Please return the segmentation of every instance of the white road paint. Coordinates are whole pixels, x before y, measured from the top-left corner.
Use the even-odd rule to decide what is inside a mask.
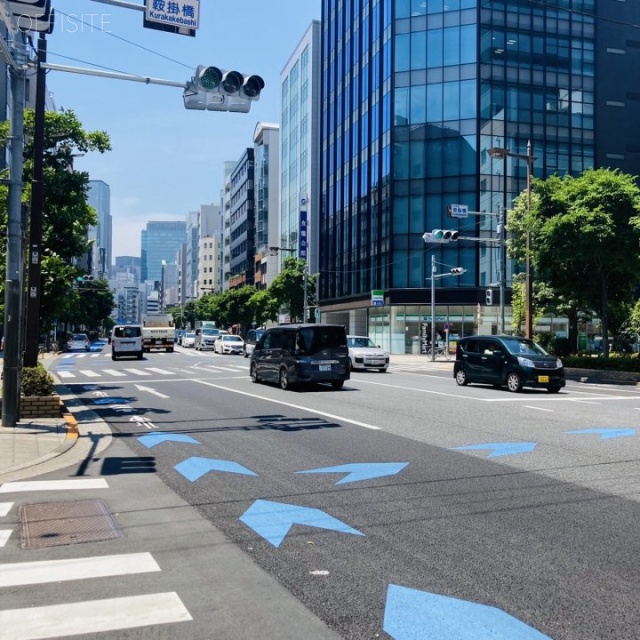
[[[294,404],[290,402],[259,396],[255,393],[251,393],[229,388],[224,386],[201,380],[194,380],[192,382],[234,393],[254,398],[258,398],[273,403],[301,410],[335,420],[338,420],[373,430],[380,430],[381,427],[365,423],[329,413]]]
[[[75,378],[76,376],[75,374],[69,371],[63,370],[59,370],[56,372],[59,378]]]
[[[12,530],[8,529],[0,529],[0,548],[5,546],[12,532]]]
[[[3,502],[5,503],[0,503],[0,517],[3,517],[7,515],[11,509],[14,503],[12,502]]]
[[[126,374],[118,370],[112,369],[104,369],[103,371],[108,374],[112,376],[118,377],[122,377],[126,376]]]
[[[147,376],[152,375],[146,371],[138,369],[132,368],[127,368],[125,370],[135,375],[142,376]]]
[[[104,478],[98,479],[78,479],[38,481],[20,481],[4,483],[0,487],[0,493],[28,492],[29,491],[62,491],[75,490],[98,489],[104,489],[108,488],[108,483]]]
[[[172,372],[164,369],[152,367],[148,367],[147,370],[164,375],[172,375]]]
[[[155,389],[148,387],[136,384],[134,385],[138,390],[143,391],[145,391],[154,395],[158,397],[166,399],[170,397],[170,396],[164,394],[155,390]]]
[[[49,606],[0,611],[0,627],[4,637],[14,640],[36,640],[48,638],[67,638],[75,635],[96,633],[192,620],[191,615],[175,592],[107,599]],[[181,634],[176,629],[176,638]]]
[[[0,587],[10,587],[114,576],[154,572],[160,572],[160,568],[150,553],[140,553],[112,555],[54,560],[0,564]]]
[[[79,372],[83,374],[87,377],[101,377],[101,374],[93,370],[79,370]]]

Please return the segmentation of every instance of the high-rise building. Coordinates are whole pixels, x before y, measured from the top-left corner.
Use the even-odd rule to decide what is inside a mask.
[[[305,220],[302,211],[306,211],[307,249],[307,261],[310,274],[318,272],[318,213],[320,206],[320,184],[319,179],[320,157],[320,87],[321,59],[320,55],[321,33],[320,22],[314,19],[286,64],[280,76],[282,103],[280,135],[280,234],[277,245],[284,248],[295,249],[298,255],[301,220]],[[279,257],[283,258],[292,254],[285,252]]]
[[[89,234],[95,240],[92,264],[92,270],[97,277],[109,279],[112,266],[112,216],[110,212],[110,205],[111,201],[110,186],[102,180],[89,180],[88,203],[97,211],[98,223],[94,229],[90,229]]]
[[[141,281],[161,282],[163,262],[176,263],[176,255],[182,244],[186,242],[186,221],[156,221],[148,222],[145,229],[141,231]]]
[[[322,0],[322,24],[320,290],[323,319],[344,323],[353,331],[365,331],[396,354],[414,349],[424,327],[435,321],[438,333],[456,335],[497,329],[496,307],[485,307],[485,288],[494,286],[500,274],[499,250],[483,239],[496,238],[498,215],[449,216],[452,204],[464,204],[469,212],[496,214],[526,188],[529,166],[535,178],[568,173],[577,174],[590,167],[617,167],[636,176],[640,171],[640,99],[631,70],[640,63],[639,3],[586,0],[511,1],[479,0]],[[435,229],[454,229],[475,240],[426,245],[422,235]],[[467,269],[460,277],[443,277],[454,266]],[[537,328],[561,333],[551,318]],[[509,264],[506,289],[519,265]],[[373,291],[382,292],[383,306],[375,306]],[[497,148],[510,151],[499,159],[489,152]],[[432,289],[432,255],[438,280]],[[431,290],[435,291],[435,318],[431,312]],[[525,160],[529,141],[531,145],[533,161]]]
[[[228,282],[229,287],[236,288],[245,284],[254,284],[255,230],[254,168],[254,148],[246,148],[229,177],[230,192],[229,197],[229,278],[224,277]]]

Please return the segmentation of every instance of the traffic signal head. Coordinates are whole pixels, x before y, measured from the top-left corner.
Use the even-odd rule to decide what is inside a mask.
[[[190,109],[241,112],[249,112],[252,101],[259,100],[260,94],[264,86],[264,80],[258,75],[246,75],[234,70],[226,70],[213,66],[199,65],[191,81],[187,83],[183,96],[185,108]]]
[[[485,301],[486,305],[492,305],[493,303],[493,290],[488,288],[485,292]]]
[[[433,242],[445,242],[454,241],[458,240],[459,236],[459,232],[457,230],[439,229],[434,229],[431,234]]]
[[[450,268],[450,273],[453,275],[460,275],[466,272],[466,269],[465,269],[461,267]]]

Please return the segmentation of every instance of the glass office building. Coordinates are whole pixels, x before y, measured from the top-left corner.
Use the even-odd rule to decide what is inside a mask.
[[[141,231],[141,280],[160,283],[162,279],[162,271],[163,263],[176,263],[178,251],[186,241],[186,221],[154,221],[147,223],[146,228]]]
[[[527,186],[527,144],[531,140],[532,176],[543,178],[555,173],[579,173],[591,166],[610,166],[638,174],[638,127],[632,129],[636,140],[622,139],[614,124],[619,116],[632,123],[638,116],[638,96],[630,100],[632,76],[622,74],[621,67],[639,59],[640,44],[631,40],[639,3],[604,2],[596,15],[596,0],[548,0],[543,3],[519,0],[323,0],[322,26],[320,292],[323,320],[345,323],[352,332],[366,332],[394,353],[419,352],[420,337],[431,322],[432,274],[437,332],[445,337],[498,330],[498,305],[486,306],[486,290],[493,287],[497,302],[502,249],[496,242],[498,217]],[[425,243],[422,235],[435,229],[458,230],[461,239],[446,243]],[[505,273],[506,329],[510,330],[510,284],[520,265],[508,263]],[[539,322],[536,331],[566,332],[563,321],[547,317]],[[453,204],[467,205],[467,217],[454,217],[449,213]],[[512,155],[498,159],[488,152],[491,148],[507,149]],[[372,292],[382,293],[381,306],[374,306]],[[467,270],[460,276],[448,276],[456,266]]]

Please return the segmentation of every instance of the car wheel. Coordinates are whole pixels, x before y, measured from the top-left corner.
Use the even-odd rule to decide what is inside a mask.
[[[520,377],[517,372],[512,372],[507,375],[506,384],[510,392],[520,392],[522,389],[522,382]]]
[[[283,367],[280,371],[279,376],[279,384],[282,390],[286,390],[290,389],[292,385],[289,380],[287,369]]]
[[[387,368],[383,368],[379,369],[380,372],[385,373],[387,372]]]
[[[112,353],[112,357],[111,355],[113,361],[117,360],[117,357],[115,353]]]
[[[456,383],[460,386],[465,386],[469,384],[469,380],[467,375],[464,369],[459,369],[456,373],[455,377]]]
[[[250,368],[250,376],[252,380],[254,383],[258,383],[259,379],[257,371],[257,366],[255,362],[252,362]]]
[[[554,387],[548,387],[547,390],[550,393],[557,393],[560,391],[561,387],[557,386],[552,386]]]
[[[137,354],[137,358],[138,360],[142,360],[143,358],[143,353],[141,352]]]
[[[344,385],[344,381],[342,380],[332,381],[331,385],[334,390],[338,390],[342,389]]]

